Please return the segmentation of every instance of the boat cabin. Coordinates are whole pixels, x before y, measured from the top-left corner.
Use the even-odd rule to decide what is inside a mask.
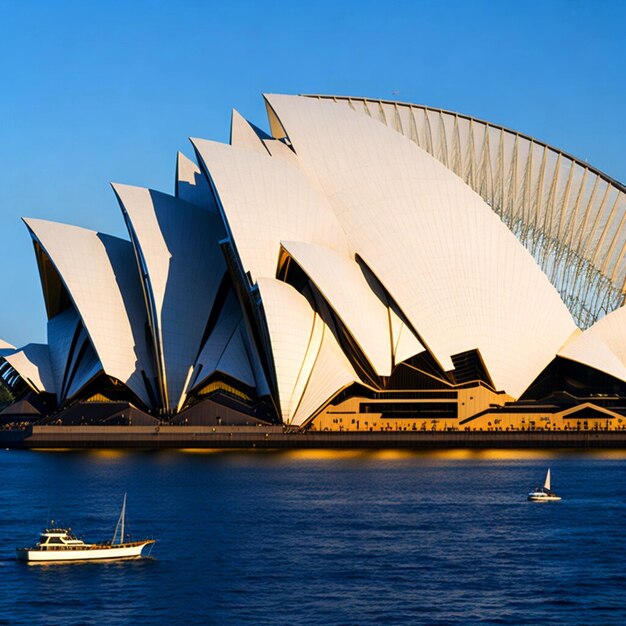
[[[86,545],[83,541],[76,538],[70,529],[53,528],[51,529],[47,529],[41,533],[38,548],[48,550],[69,548]]]

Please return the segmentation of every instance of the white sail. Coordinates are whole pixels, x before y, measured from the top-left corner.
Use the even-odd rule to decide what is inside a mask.
[[[544,485],[544,490],[549,491],[550,491],[551,487],[551,478],[550,469],[548,469]]]

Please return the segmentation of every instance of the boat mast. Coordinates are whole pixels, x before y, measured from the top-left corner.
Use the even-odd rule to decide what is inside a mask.
[[[119,529],[120,531],[120,537],[119,542],[120,544],[124,542],[125,528],[125,516],[126,498],[127,494],[125,492],[123,500],[123,504],[120,516],[116,525],[112,541],[114,544],[116,539]]]
[[[120,543],[124,543],[125,531],[125,518],[126,496],[126,492],[124,495],[122,510],[121,515],[121,524]]]

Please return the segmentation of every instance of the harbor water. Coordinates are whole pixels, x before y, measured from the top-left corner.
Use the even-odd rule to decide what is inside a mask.
[[[399,452],[352,452],[34,451],[1,450],[0,455],[0,624],[422,624],[426,625],[511,624],[619,625],[626,623],[626,453],[453,452],[434,454]],[[127,514],[133,538],[153,537],[158,539],[150,558],[132,561],[31,566],[15,560],[15,548],[33,544],[48,521],[68,526],[87,541],[111,539],[124,493],[128,494]],[[552,488],[564,498],[560,503],[528,503],[526,492],[543,483],[548,466],[552,473]]]

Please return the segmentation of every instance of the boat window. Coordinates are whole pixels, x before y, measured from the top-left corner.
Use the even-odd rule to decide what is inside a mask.
[[[62,538],[55,537],[51,537],[48,542],[50,544],[61,544],[65,543],[60,539]]]

